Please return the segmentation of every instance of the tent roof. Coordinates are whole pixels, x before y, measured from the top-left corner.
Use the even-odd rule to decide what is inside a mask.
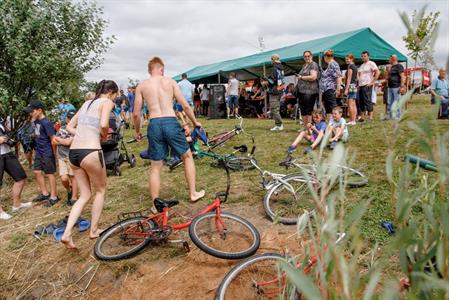
[[[335,57],[338,62],[344,64],[344,58],[346,54],[351,53],[358,57],[361,52],[365,50],[369,51],[370,55],[370,59],[379,64],[383,64],[388,62],[390,55],[396,54],[400,62],[407,61],[407,57],[402,54],[369,28],[362,28],[357,30],[333,35],[296,44],[235,59],[195,67],[186,72],[190,81],[198,83],[204,83],[217,82],[219,73],[224,79],[231,72],[236,72],[238,79],[243,80],[258,78],[263,74],[263,66],[265,65],[268,70],[271,66],[271,55],[275,53],[280,55],[282,63],[284,64],[286,75],[291,74],[299,70],[300,66],[303,62],[302,53],[307,50],[312,51],[315,59],[320,56],[328,49],[332,49]],[[176,80],[182,79],[180,74],[172,78]]]

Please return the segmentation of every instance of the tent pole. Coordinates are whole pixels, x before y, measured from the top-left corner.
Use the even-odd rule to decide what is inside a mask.
[[[268,104],[267,97],[267,93],[265,93],[264,102],[264,115],[267,116],[267,108]],[[266,67],[264,63],[263,66],[263,76],[266,77]]]

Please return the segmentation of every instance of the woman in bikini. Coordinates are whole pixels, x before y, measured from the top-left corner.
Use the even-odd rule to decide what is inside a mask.
[[[97,238],[101,232],[98,227],[103,205],[106,188],[106,171],[100,141],[106,137],[108,133],[109,123],[109,115],[114,106],[114,101],[118,92],[118,86],[114,81],[108,80],[103,80],[98,84],[95,96],[93,100],[87,100],[71,120],[66,129],[74,135],[69,154],[69,160],[74,171],[75,178],[79,186],[80,196],[72,208],[67,223],[65,231],[61,240],[67,248],[72,249],[76,247],[72,239],[72,230],[81,214],[84,207],[90,199],[92,194],[91,185],[92,184],[96,192],[92,207],[92,212],[90,234],[91,239]]]

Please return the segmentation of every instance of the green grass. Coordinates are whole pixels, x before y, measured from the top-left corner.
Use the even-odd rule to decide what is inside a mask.
[[[59,280],[57,274],[65,274],[71,265],[77,268],[80,277],[88,267],[97,262],[91,257],[93,242],[88,239],[86,234],[75,233],[74,240],[84,250],[79,254],[69,254],[58,244],[54,243],[51,237],[44,237],[41,241],[30,237],[36,226],[56,221],[69,213],[70,208],[59,204],[49,209],[39,206],[20,213],[9,222],[0,222],[0,269],[7,274],[20,252],[20,262],[16,265],[14,278],[0,285],[0,295],[6,295],[10,298],[19,294],[36,278]],[[369,183],[366,187],[348,189],[346,195],[345,210],[348,211],[363,199],[371,199],[370,205],[361,223],[361,230],[369,247],[377,242],[381,245],[385,243],[389,237],[379,223],[383,220],[394,220],[394,207],[392,203],[391,189],[385,174],[385,163],[388,147],[385,141],[392,133],[392,123],[379,121],[379,116],[384,110],[383,105],[376,105],[376,122],[350,127],[350,141],[346,144],[350,155],[354,155],[353,167],[365,173],[369,179]],[[103,227],[116,222],[119,213],[149,209],[151,205],[148,182],[149,163],[138,158],[137,166],[131,169],[126,162],[122,166],[122,177],[108,176],[108,186],[103,214],[101,219]],[[187,217],[213,201],[215,192],[226,190],[226,178],[224,170],[211,166],[212,159],[206,157],[196,161],[197,181],[197,189],[206,189],[206,199],[192,205],[189,201],[182,167],[170,172],[166,167],[162,173],[161,198],[181,200],[176,210]],[[243,125],[247,133],[254,135],[257,147],[255,155],[259,164],[265,169],[279,173],[294,172],[278,166],[279,162],[285,157],[286,149],[296,136],[299,126],[293,120],[285,120],[285,130],[281,132],[269,132],[273,124],[273,120],[245,119]],[[398,154],[395,164],[403,164],[402,157],[407,153],[419,155],[418,145],[407,143],[413,136],[413,131],[407,127],[407,120],[417,121],[423,117],[428,117],[438,133],[449,129],[448,120],[436,120],[435,108],[430,106],[429,97],[416,96],[408,108],[406,119],[402,124],[398,140]],[[254,207],[254,218],[265,218],[259,213],[265,191],[260,187],[260,178],[255,170],[245,172],[235,172],[231,174],[231,193],[226,208],[237,209],[243,205]],[[111,270],[115,276],[136,270],[139,265],[154,260],[185,255],[180,246],[171,246],[163,251],[148,249],[133,260],[102,264],[100,270]],[[207,120],[201,117],[200,121],[211,136],[225,129],[230,129],[239,122],[235,120]],[[229,153],[234,145],[246,143],[250,147],[251,141],[246,135],[239,135],[216,151],[222,154]],[[28,171],[29,178],[23,195],[24,200],[29,199],[37,194],[34,176]],[[10,182],[1,190],[0,205],[7,210],[11,208],[10,191]],[[142,143],[127,144],[128,151],[137,155],[148,146],[145,139]],[[305,162],[310,160],[302,154],[302,149],[308,145],[304,144],[298,147],[296,157]],[[65,201],[66,196],[63,187],[59,185],[59,196]],[[83,217],[90,217],[90,205],[84,210]],[[128,130],[125,137],[126,142],[132,135],[132,131]],[[39,294],[30,289],[32,296],[39,298]],[[187,239],[187,235],[184,231],[180,236]],[[72,286],[67,293],[76,291]],[[56,263],[52,270],[47,270]],[[19,250],[25,245],[24,250]]]

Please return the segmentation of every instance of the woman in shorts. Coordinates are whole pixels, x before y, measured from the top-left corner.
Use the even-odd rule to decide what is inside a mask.
[[[86,101],[67,126],[67,129],[74,137],[70,147],[69,158],[80,192],[80,196],[73,206],[69,216],[66,228],[61,240],[67,248],[72,249],[76,248],[72,238],[72,230],[76,222],[80,216],[84,207],[90,199],[92,194],[91,186],[92,184],[96,192],[92,207],[92,213],[90,235],[91,239],[97,238],[101,232],[99,228],[99,221],[103,206],[106,187],[106,172],[102,150],[101,149],[100,140],[104,139],[108,136],[109,120],[110,113],[115,106],[114,101],[118,92],[118,86],[114,81],[108,80],[103,80],[98,85],[96,91],[95,99]]]
[[[357,95],[357,68],[354,63],[354,58],[352,54],[347,54],[345,59],[347,66],[345,85],[345,90],[344,94],[347,96],[348,102],[348,106],[349,120],[348,125],[356,125],[357,107],[356,103]]]

